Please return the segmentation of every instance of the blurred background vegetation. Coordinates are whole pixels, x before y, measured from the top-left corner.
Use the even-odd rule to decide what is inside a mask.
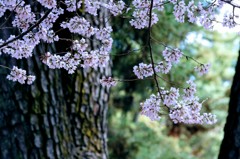
[[[194,72],[194,67],[198,64],[189,59],[183,58],[180,64],[174,67],[171,73],[167,75],[161,75],[162,79],[159,79],[160,85],[169,87],[176,85],[184,88],[184,82],[190,78],[196,80],[198,91],[198,95],[204,103],[203,111],[207,112],[211,112],[217,115],[218,121],[216,125],[209,126],[174,124],[165,116],[158,122],[153,122],[143,116],[139,115],[140,107],[140,102],[142,102],[152,94],[156,92],[154,84],[151,80],[144,80],[120,83],[112,89],[108,118],[109,132],[109,139],[108,143],[109,147],[110,159],[213,159],[217,158],[220,144],[223,137],[223,129],[227,113],[230,89],[239,47],[239,40],[236,34],[225,32],[220,33],[216,31],[209,32],[204,30],[200,27],[187,23],[183,24],[176,22],[171,12],[172,8],[168,7],[165,12],[159,13],[160,22],[152,28],[152,41],[154,52],[155,61],[161,60],[161,53],[164,48],[160,43],[161,42],[170,46],[180,48],[185,54],[194,58],[203,63],[211,62],[211,70],[206,76],[200,77]],[[148,50],[146,46],[147,40],[147,30],[136,30],[129,26],[128,18],[124,19],[121,17],[112,21],[114,33],[113,60],[113,76],[120,79],[132,79],[136,78],[132,71],[133,66],[140,62],[144,62],[148,63]]]

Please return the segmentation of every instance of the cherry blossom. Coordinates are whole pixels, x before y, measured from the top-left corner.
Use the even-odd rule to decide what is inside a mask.
[[[183,89],[184,94],[183,97],[186,101],[192,101],[195,97],[196,89],[196,85],[192,80],[188,80],[186,83],[190,85],[188,87]]]
[[[172,64],[168,61],[161,61],[156,64],[158,65],[155,65],[155,71],[161,73],[165,74],[169,73],[172,67]]]
[[[233,28],[237,25],[235,21],[234,20],[234,16],[231,14],[225,14],[223,20],[223,26],[230,28]]]
[[[177,101],[180,96],[179,91],[179,89],[172,87],[171,87],[169,91],[167,90],[163,90],[161,91],[161,95],[162,95],[164,99],[163,100],[163,104],[169,107],[173,105],[176,105]]]
[[[161,101],[159,96],[155,96],[153,93],[148,100],[147,98],[146,101],[142,103],[140,103],[141,107],[141,114],[146,116],[150,118],[152,121],[156,120],[160,120],[160,118],[161,118],[159,114],[160,112],[160,106],[159,106]]]
[[[148,9],[145,9],[141,10],[137,9],[133,12],[133,16],[134,20],[133,18],[130,22],[130,24],[133,26],[137,29],[142,29],[148,27],[149,22]],[[158,22],[158,18],[156,14],[154,13],[152,13],[152,18],[151,23],[152,21],[151,25],[156,24]]]
[[[184,22],[186,8],[185,3],[184,1],[180,1],[180,2],[175,4],[174,8],[174,12],[173,12],[176,19],[178,21],[182,23]]]
[[[22,84],[25,84],[27,79],[27,84],[30,84],[28,85],[32,84],[35,79],[35,76],[31,75],[27,76],[26,73],[26,71],[15,66],[14,65],[10,73],[7,77],[8,80],[16,81]]]
[[[136,76],[140,79],[143,79],[143,77],[148,77],[153,75],[153,71],[152,66],[150,63],[149,65],[142,63],[140,63],[139,66],[134,66],[133,71]]]
[[[118,82],[111,77],[102,77],[104,78],[100,79],[100,83],[104,86],[108,87],[109,88],[116,85],[117,83]]]
[[[165,48],[165,49],[162,53],[163,56],[166,61],[173,63],[178,63],[183,54],[179,49],[173,49]]]
[[[11,43],[6,47],[2,48],[2,51],[3,53],[11,55],[11,57],[18,59],[27,58],[32,56],[32,53],[35,46],[34,43],[32,46],[31,44],[26,42],[23,40],[17,40]],[[10,40],[16,37],[12,35],[11,35],[8,40]],[[26,40],[29,41],[31,40]]]
[[[28,29],[26,28],[29,28],[30,24],[33,24],[34,23],[36,19],[35,20],[35,15],[32,11],[31,13],[31,9],[30,5],[26,5],[24,6],[18,6],[15,11],[16,11],[16,15],[14,20],[12,22],[13,26],[17,27],[23,30],[23,31]]]
[[[109,3],[105,4],[107,3],[103,3],[99,4],[106,8],[109,9],[110,13],[114,15],[115,16],[119,15],[123,13],[123,9],[125,8],[125,4],[122,0],[118,1],[116,2],[118,3],[114,3],[113,0],[110,0]]]
[[[76,9],[80,8],[82,3],[82,1],[78,1],[77,3],[77,7],[76,4],[76,0],[65,0],[64,3],[66,4],[67,8],[66,10],[70,12],[72,12],[76,11]]]
[[[195,67],[195,69],[198,73],[200,76],[201,76],[208,73],[209,69],[211,65],[209,63],[207,64],[200,64],[200,65]]]
[[[80,35],[84,36],[89,37],[95,34],[97,30],[97,29],[92,27],[90,24],[90,22],[88,22],[85,18],[81,18],[77,16],[74,17],[69,20],[69,22],[62,22],[61,27],[66,28],[68,28],[70,32],[79,34]]]
[[[38,0],[39,3],[45,7],[49,9],[54,8],[55,8],[57,4],[56,0]]]

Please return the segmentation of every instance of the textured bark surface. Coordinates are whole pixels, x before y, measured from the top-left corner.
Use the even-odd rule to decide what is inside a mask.
[[[236,67],[236,72],[234,77],[232,86],[231,91],[229,106],[228,115],[226,123],[224,130],[224,136],[220,149],[219,155],[218,159],[240,159],[240,50],[238,60]]]
[[[108,96],[108,90],[100,86],[98,81],[101,76],[105,75],[109,76],[111,72],[110,67],[103,69],[95,69],[83,70],[79,68],[75,74],[69,76],[65,71],[51,70],[44,66],[40,60],[39,55],[50,49],[60,51],[67,46],[62,43],[57,43],[56,45],[48,46],[40,44],[34,51],[34,56],[26,60],[17,61],[5,56],[1,57],[0,64],[5,65],[10,67],[17,64],[21,68],[27,68],[29,74],[35,74],[37,78],[32,86],[18,84],[7,80],[6,77],[10,70],[1,69],[0,84],[1,82],[0,93],[0,159],[71,159],[75,158],[84,159],[103,159],[107,158],[107,151],[106,140],[107,136],[106,121],[106,116]],[[104,26],[106,21],[103,17],[105,13],[103,11],[98,18],[93,19],[89,18],[94,21],[95,25]],[[11,32],[5,31],[0,33],[1,39]],[[92,42],[92,48],[96,48],[98,45]]]

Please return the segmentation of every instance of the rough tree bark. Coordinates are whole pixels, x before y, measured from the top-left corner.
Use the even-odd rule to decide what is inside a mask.
[[[71,159],[75,158],[84,159],[107,159],[107,149],[106,140],[107,136],[106,123],[106,118],[107,104],[109,91],[98,84],[98,79],[104,75],[110,76],[111,71],[110,67],[103,69],[99,68],[95,70],[91,69],[85,70],[80,69],[73,75],[68,75],[65,71],[51,70],[44,66],[40,60],[39,56],[43,53],[50,49],[54,51],[60,51],[67,46],[62,43],[57,43],[54,45],[48,46],[40,44],[34,51],[34,56],[26,60],[17,61],[5,56],[1,57],[0,64],[11,67],[14,63],[26,69],[31,73],[35,74],[37,78],[35,82],[32,86],[23,85],[6,80],[6,76],[10,70],[1,69],[0,84],[1,82],[0,93],[0,159]],[[107,20],[104,18],[106,13],[102,11],[98,18],[91,19],[94,23],[100,27],[106,25]],[[0,34],[0,38],[6,38],[11,32],[8,30],[3,30]],[[96,48],[97,46],[93,41],[91,48]],[[64,33],[64,36],[71,35]]]
[[[240,72],[240,50],[238,60],[235,71],[236,71],[233,81],[231,90],[229,106],[228,115],[226,123],[224,129],[224,137],[221,145],[219,154],[218,158],[221,159],[239,159],[240,157]]]

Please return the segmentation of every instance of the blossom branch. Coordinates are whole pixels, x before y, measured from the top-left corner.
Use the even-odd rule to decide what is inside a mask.
[[[151,24],[152,20],[151,22],[152,16],[153,0],[151,0],[151,2],[149,10],[149,19],[148,34],[148,43],[150,56],[153,72],[153,76],[155,83],[157,87],[158,92],[161,97],[162,98],[161,94],[160,89],[157,78],[157,74],[155,68],[153,57],[151,42]]]
[[[240,8],[240,5],[239,5],[232,3],[232,0],[231,1],[227,0],[221,0],[221,1],[226,3],[234,7],[239,8]]]
[[[0,44],[0,48],[1,48],[8,45],[9,44],[21,38],[25,35],[27,34],[40,24],[43,20],[47,18],[47,16],[51,13],[52,9],[48,10],[43,16],[43,17],[40,18],[37,23],[36,23],[30,27],[27,29],[29,30],[27,30],[14,38],[6,42],[1,45]]]

